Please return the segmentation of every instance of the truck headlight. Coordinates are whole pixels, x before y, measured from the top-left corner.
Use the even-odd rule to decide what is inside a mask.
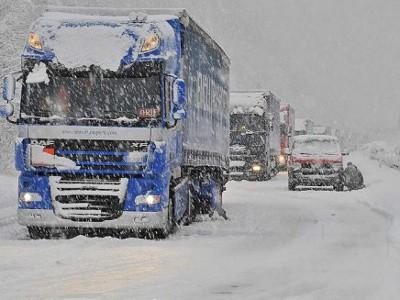
[[[260,172],[262,168],[260,165],[253,165],[252,167],[252,171],[256,172]]]
[[[160,203],[161,198],[160,195],[153,195],[149,194],[151,195],[140,195],[135,198],[135,204],[138,205],[142,204],[153,205]]]
[[[286,159],[284,155],[280,155],[279,158],[279,162],[282,166],[283,165],[286,163]]]
[[[158,34],[154,33],[150,34],[145,40],[141,49],[141,51],[142,53],[151,51],[159,47],[160,41]]]
[[[37,202],[42,201],[42,198],[40,194],[39,193],[27,192],[20,192],[19,196],[19,200],[28,203],[33,202]]]

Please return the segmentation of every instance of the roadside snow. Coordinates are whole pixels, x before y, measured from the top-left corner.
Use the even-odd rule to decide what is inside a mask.
[[[394,243],[399,250],[400,248],[400,177],[400,170],[392,169],[378,161],[366,159],[366,155],[361,153],[352,154],[351,160],[360,168],[364,175],[367,188],[360,191],[354,194],[359,200],[382,213],[390,217],[392,223],[388,231],[389,235],[390,241]]]
[[[181,229],[165,241],[152,241],[133,239],[93,238],[77,237],[69,240],[61,239],[36,241],[28,240],[26,229],[16,224],[15,218],[16,200],[16,177],[0,176],[0,190],[5,197],[0,205],[0,216],[9,218],[7,222],[0,224],[0,294],[2,299],[47,299],[58,298],[81,299],[333,299],[365,300],[371,299],[400,299],[400,250],[394,242],[399,232],[395,221],[400,215],[397,185],[400,180],[400,172],[384,167],[357,152],[349,157],[363,171],[367,186],[364,190],[348,192],[306,191],[288,192],[287,187],[287,175],[282,173],[269,182],[230,182],[224,195],[224,202],[230,221],[225,221],[220,218],[199,218],[197,222]]]
[[[400,145],[396,145],[392,143],[390,144],[384,141],[377,141],[366,144],[362,148],[363,152],[372,159],[378,161],[381,165],[385,165],[394,168],[400,168]]]

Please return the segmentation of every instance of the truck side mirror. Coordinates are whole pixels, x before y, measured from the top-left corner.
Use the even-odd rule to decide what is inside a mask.
[[[11,74],[9,74],[3,78],[3,99],[7,101],[12,101],[15,97],[16,81],[15,77]]]
[[[13,104],[4,102],[3,102],[1,103],[0,104],[0,118],[7,118],[14,114],[14,108]]]
[[[176,79],[174,83],[174,95],[173,100],[174,104],[180,108],[182,108],[185,106],[186,102],[186,88],[184,80],[180,79]]]
[[[174,103],[173,112],[173,119],[176,120],[181,120],[186,118],[186,110],[184,109],[186,102],[186,88],[184,80],[180,79],[176,79],[174,82],[174,90],[173,105]]]
[[[184,109],[180,109],[176,111],[173,114],[174,121],[175,120],[181,120],[186,118],[186,111]]]

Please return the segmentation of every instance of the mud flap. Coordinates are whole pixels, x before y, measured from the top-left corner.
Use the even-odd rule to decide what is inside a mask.
[[[186,211],[187,211],[189,203],[189,182],[188,178],[185,178],[178,184],[174,187],[175,204],[174,215],[175,219],[177,222],[181,220],[184,216]]]
[[[208,213],[211,218],[215,211],[222,217],[226,220],[228,219],[226,212],[222,207],[222,185],[213,179],[205,177],[198,181],[192,181],[192,193],[196,196],[198,209],[202,213]]]

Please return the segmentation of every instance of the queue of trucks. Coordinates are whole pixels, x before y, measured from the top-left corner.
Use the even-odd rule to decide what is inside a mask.
[[[150,231],[157,236],[168,236],[178,224],[189,224],[200,214],[227,216],[222,206],[222,194],[229,179],[268,180],[289,164],[295,134],[311,134],[313,122],[309,119],[302,121],[295,120],[295,111],[291,105],[285,104],[273,93],[265,91],[229,92],[230,61],[221,47],[183,10],[140,10],[93,8],[49,7],[32,26],[21,57],[21,71],[5,77],[3,83],[3,102],[0,106],[0,115],[18,127],[15,156],[16,168],[20,173],[18,181],[18,222],[28,228],[30,238],[48,238],[54,230],[86,232],[92,230]]]

